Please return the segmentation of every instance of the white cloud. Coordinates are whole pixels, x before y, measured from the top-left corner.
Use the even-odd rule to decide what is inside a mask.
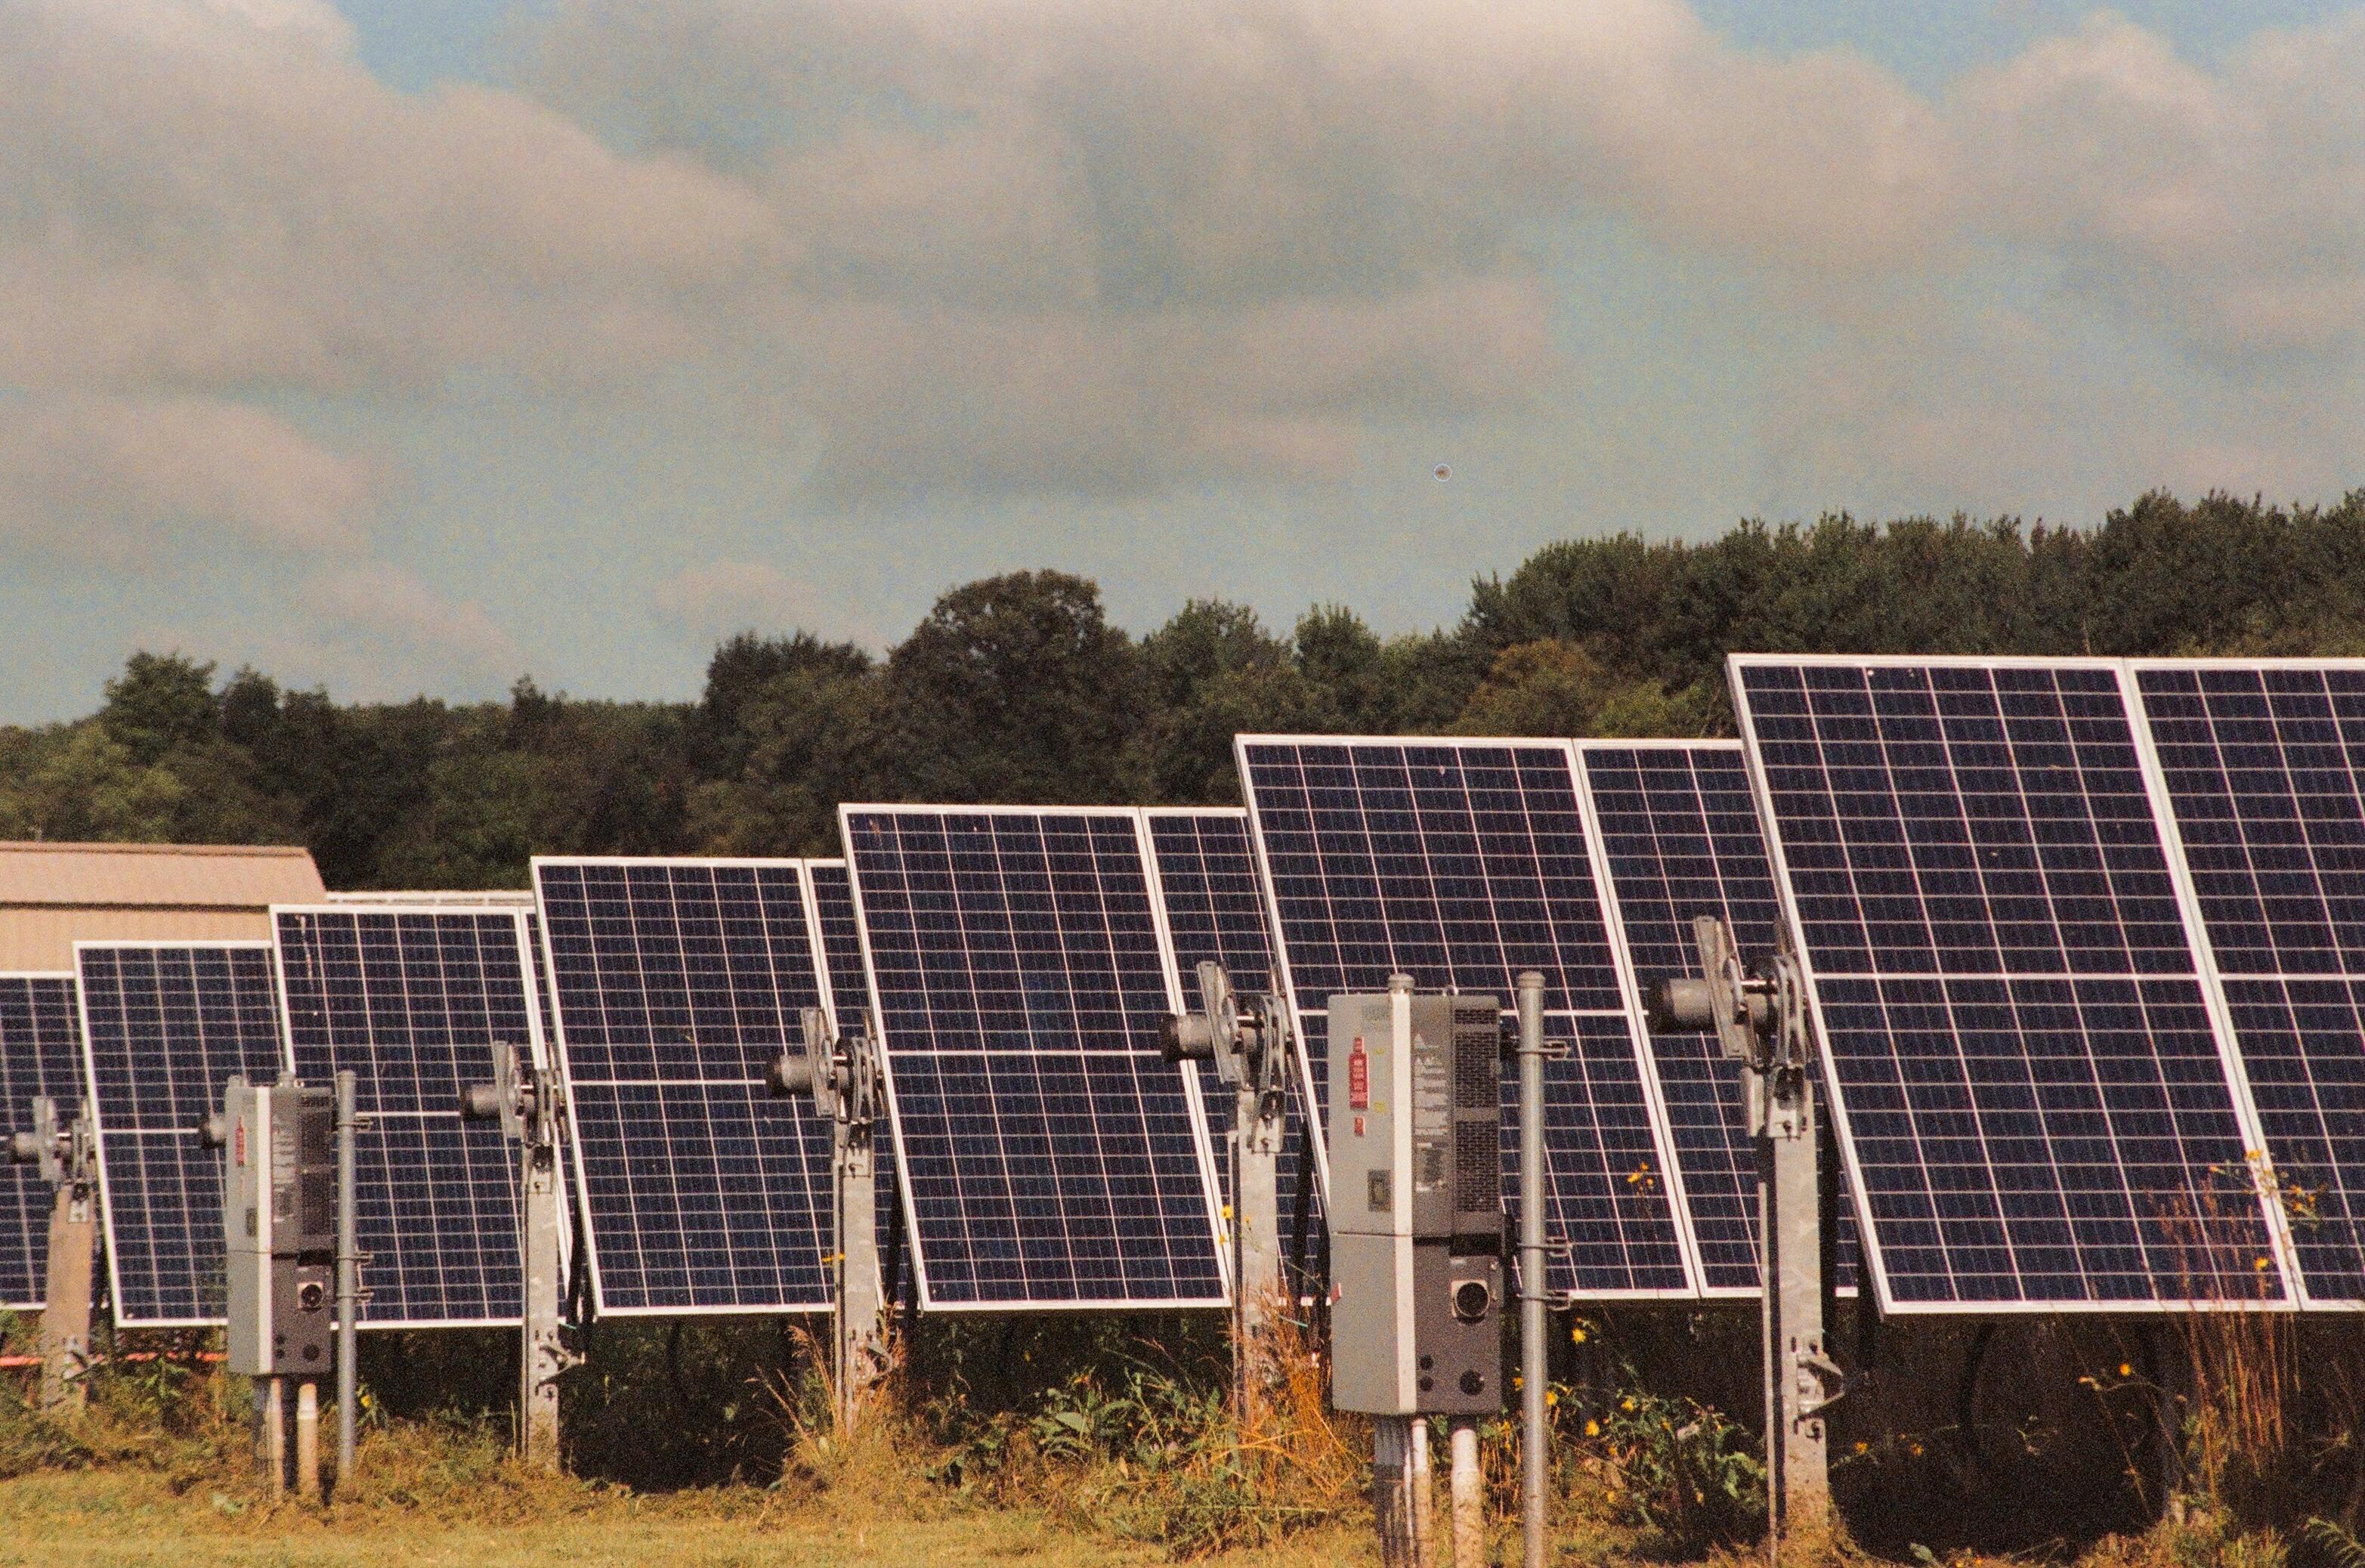
[[[36,397],[0,402],[0,535],[50,555],[93,560],[132,571],[162,571],[190,549],[216,537],[281,551],[315,552],[351,546],[374,501],[380,476],[370,463],[328,452],[283,420],[242,404],[181,397]]]
[[[2218,377],[2268,408],[2353,409],[2365,291],[2365,15],[2267,35],[2205,68],[2130,22],[2106,16],[1928,97],[1845,50],[1777,57],[1735,47],[1679,0],[1232,0],[1181,10],[1108,0],[709,0],[659,7],[611,0],[559,6],[532,36],[527,92],[463,84],[407,95],[367,73],[341,19],[310,0],[30,0],[0,9],[0,367],[59,406],[234,405],[255,392],[421,402],[468,373],[557,402],[695,387],[696,417],[803,462],[809,507],[836,512],[923,501],[955,511],[1010,497],[1150,498],[1202,486],[1323,483],[1351,472],[1377,432],[1547,412],[1596,367],[1558,342],[1570,230],[1608,218],[1630,227],[1676,279],[1696,262],[1738,277],[1738,308],[1806,324],[1821,351],[1769,376],[1779,388],[1755,433],[1816,484],[1810,504],[1863,504],[1867,475],[1942,505],[1985,471],[2045,492],[2108,445],[2113,472],[2340,474],[2331,415],[2273,431],[2191,377]],[[2203,366],[2154,395],[2101,388],[2078,360],[2087,319],[2167,337]],[[207,502],[227,526],[297,543],[359,513],[327,501],[333,468]],[[174,515],[141,490],[112,510],[57,484],[21,482],[7,526],[21,539],[67,536],[85,506],[133,536]],[[2043,300],[1962,303],[1961,279],[2001,254]]]
[[[407,568],[375,561],[359,561],[320,570],[302,588],[301,602],[319,621],[321,636],[329,642],[373,645],[416,665],[453,671],[476,678],[521,672],[526,661],[520,644],[476,601],[452,602]]]
[[[792,629],[813,629],[819,597],[806,584],[767,563],[732,560],[687,568],[656,586],[652,601],[659,616],[676,628],[704,639],[751,630],[773,635]]]

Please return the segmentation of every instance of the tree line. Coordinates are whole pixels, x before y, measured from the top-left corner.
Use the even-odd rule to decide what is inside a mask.
[[[1018,572],[956,587],[884,657],[802,632],[746,631],[716,648],[696,702],[618,702],[549,694],[521,678],[507,702],[342,704],[245,667],[218,681],[216,666],[180,653],[135,653],[87,719],[0,731],[0,838],[304,843],[332,888],[523,886],[530,854],[835,854],[839,801],[1204,803],[1237,801],[1230,738],[1239,732],[1694,736],[1731,731],[1721,666],[1728,651],[2148,655],[2365,654],[2365,489],[2329,506],[2280,506],[2214,494],[2191,504],[2155,492],[2088,529],[1964,518],[1741,525],[1709,543],[1652,543],[1631,533],[1548,545],[1509,575],[1477,579],[1454,627],[1384,638],[1347,606],[1316,605],[1283,634],[1239,604],[1194,600],[1138,639],[1107,622],[1095,584],[1058,571]]]

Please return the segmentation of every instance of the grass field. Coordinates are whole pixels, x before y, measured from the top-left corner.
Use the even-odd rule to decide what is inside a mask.
[[[0,1484],[0,1565],[48,1568],[244,1565],[313,1568],[393,1562],[471,1568],[612,1568],[660,1563],[678,1568],[751,1568],[770,1563],[830,1568],[901,1564],[1040,1564],[1044,1568],[1111,1568],[1171,1561],[1164,1549],[1077,1535],[1028,1508],[905,1509],[881,1498],[838,1496],[793,1507],[767,1506],[761,1496],[701,1493],[661,1499],[584,1490],[536,1516],[480,1522],[386,1505],[321,1510],[241,1507],[219,1493],[177,1495],[159,1477],[109,1470],[41,1473]],[[1204,1559],[1231,1568],[1376,1562],[1358,1533],[1341,1529],[1306,1534],[1275,1549]]]

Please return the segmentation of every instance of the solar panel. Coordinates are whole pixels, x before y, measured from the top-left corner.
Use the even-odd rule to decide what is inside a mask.
[[[765,1069],[801,1031],[801,1011],[824,1000],[797,860],[536,858],[534,865],[597,1309],[607,1315],[828,1311],[831,1302],[831,1134],[804,1096],[775,1096],[764,1084]]]
[[[2126,1309],[2215,1301],[2285,1301],[2280,1217],[2258,1198],[2245,1158],[2253,1143],[2216,1028],[2116,667],[2105,662],[1734,655],[1732,685],[1788,913],[1799,937],[1842,1146],[1858,1192],[1867,1253],[1887,1311]]]
[[[1197,965],[1205,960],[1223,964],[1237,993],[1245,996],[1269,991],[1273,986],[1270,933],[1246,812],[1240,808],[1148,808],[1142,812],[1149,831],[1159,896],[1176,960],[1178,984],[1186,1010],[1198,1008]],[[1293,1210],[1300,1182],[1298,1152],[1303,1134],[1303,1084],[1294,1072],[1285,1081],[1283,1142],[1276,1166],[1277,1192],[1285,1215]],[[1231,1130],[1235,1092],[1221,1084],[1211,1064],[1200,1067],[1200,1091],[1220,1164],[1223,1143]],[[1227,1192],[1232,1191],[1231,1172],[1226,1171]]]
[[[422,903],[374,908],[350,902],[331,907],[275,906],[279,979],[295,1073],[308,1083],[330,1083],[338,1070],[353,1070],[364,1128],[355,1138],[358,1245],[369,1260],[361,1327],[413,1327],[515,1323],[522,1309],[516,1155],[497,1123],[463,1120],[462,1101],[467,1086],[493,1079],[495,1045],[524,1047],[530,1063],[545,1060],[531,991],[522,912],[494,907],[439,908]]]
[[[1418,988],[1492,994],[1511,1004],[1517,973],[1533,968],[1545,975],[1546,1036],[1564,1053],[1546,1062],[1547,1232],[1567,1245],[1552,1258],[1551,1290],[1566,1297],[1691,1296],[1699,1294],[1664,1121],[1633,1000],[1616,963],[1567,742],[1374,739],[1241,735],[1237,742],[1290,1001],[1306,1047],[1309,1103],[1322,1104],[1326,998],[1334,991],[1383,990],[1391,973],[1409,973]],[[1517,1075],[1505,1073],[1505,1116],[1515,1131]],[[1504,1139],[1508,1179],[1516,1192],[1517,1136]]]
[[[1130,808],[963,808],[845,806],[841,818],[882,1036],[891,1112],[922,1305],[931,1309],[1223,1305],[1227,1292],[1216,1240],[1217,1193],[1195,1079],[1159,1057],[1158,1028],[1180,1002],[1153,905],[1141,817]]]
[[[850,1032],[862,1019],[869,1004],[859,924],[847,869],[844,860],[813,860],[807,863],[812,884],[834,1020],[842,1034]]]
[[[220,1323],[225,1307],[220,1155],[202,1143],[201,1124],[220,1106],[223,1085],[234,1074],[256,1082],[274,1082],[285,1068],[281,1017],[269,942],[134,944],[84,942],[75,946],[83,1038],[97,1137],[106,1244],[116,1320],[120,1327],[195,1327]]]
[[[31,1101],[41,1095],[54,1100],[61,1122],[72,1120],[83,1102],[82,1057],[73,975],[62,973],[0,973],[0,1144],[14,1133],[32,1131]],[[34,1165],[0,1166],[0,1310],[37,1310],[44,1303],[48,1260],[48,1227],[55,1196]]]
[[[1722,916],[1743,954],[1754,959],[1774,950],[1779,916],[1777,899],[1739,742],[1684,741],[1578,741],[1587,801],[1597,823],[1617,932],[1642,998],[1666,979],[1697,974],[1696,916]],[[1711,1035],[1653,1033],[1650,1044],[1674,1139],[1674,1152],[1709,1294],[1754,1294],[1760,1289],[1756,1148],[1747,1120],[1741,1073]],[[1839,1213],[1836,1284],[1853,1293],[1856,1248],[1852,1208],[1844,1203]]]
[[[2296,663],[2136,662],[2133,674],[2170,810],[2173,836],[2194,896],[2248,1092],[2284,1197],[2303,1301],[2309,1305],[2365,1305],[2365,662],[2343,660]]]

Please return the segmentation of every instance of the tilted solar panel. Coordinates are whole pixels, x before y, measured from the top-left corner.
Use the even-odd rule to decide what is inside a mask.
[[[844,860],[814,860],[807,862],[820,929],[821,941],[835,1020],[841,1034],[851,1032],[862,1019],[869,1003],[858,918],[855,906],[849,874]]]
[[[1217,1190],[1194,1080],[1159,1057],[1159,1026],[1180,1002],[1153,908],[1141,819],[1131,808],[962,808],[843,806],[842,821],[878,1015],[922,1305],[931,1309],[1222,1305],[1227,1293],[1216,1240]]]
[[[608,1314],[827,1311],[831,1303],[831,1134],[805,1096],[775,1096],[763,1082],[766,1068],[801,1031],[801,1011],[824,1000],[799,861],[536,858],[534,865],[598,1309]]]
[[[225,1303],[221,1154],[203,1145],[200,1127],[220,1107],[223,1086],[235,1074],[262,1084],[277,1081],[286,1061],[270,942],[150,944],[84,942],[75,946],[84,1047],[96,1127],[107,1254],[117,1324],[123,1327],[204,1326],[221,1322]]]
[[[1547,1233],[1567,1244],[1552,1260],[1551,1289],[1564,1296],[1694,1296],[1700,1290],[1677,1202],[1668,1135],[1635,1011],[1615,960],[1583,816],[1572,748],[1566,742],[1240,736],[1239,764],[1265,872],[1283,976],[1307,1051],[1309,1103],[1322,1104],[1326,999],[1335,991],[1383,990],[1393,972],[1409,973],[1417,987],[1492,994],[1511,1007],[1517,974],[1533,968],[1545,975],[1546,1036],[1563,1052],[1546,1064]],[[1515,1130],[1517,1075],[1505,1073],[1505,1120]],[[1507,1176],[1516,1192],[1517,1136],[1504,1139]]]
[[[1200,1003],[1196,972],[1199,962],[1213,961],[1224,966],[1237,993],[1245,997],[1269,991],[1274,986],[1268,919],[1244,808],[1145,808],[1159,894],[1175,958],[1184,1009],[1196,1012]],[[1289,1225],[1300,1186],[1299,1154],[1303,1133],[1303,1081],[1295,1071],[1285,1082],[1284,1124],[1276,1173],[1283,1224]],[[1200,1087],[1220,1166],[1232,1122],[1235,1092],[1219,1082],[1213,1065],[1201,1065]],[[1231,1192],[1232,1174],[1226,1170],[1227,1193]]]
[[[1617,927],[1642,998],[1664,980],[1698,972],[1695,917],[1710,913],[1724,918],[1743,955],[1754,961],[1775,949],[1779,909],[1741,745],[1733,741],[1578,741],[1579,760],[1601,844]],[[1713,1035],[1653,1033],[1651,1047],[1675,1142],[1675,1154],[1709,1293],[1753,1295],[1760,1287],[1756,1151],[1746,1120],[1740,1068],[1724,1058]],[[1837,1287],[1853,1291],[1856,1251],[1852,1206],[1843,1202],[1839,1214]]]
[[[374,908],[348,901],[336,906],[275,906],[278,972],[295,1072],[306,1083],[331,1084],[339,1070],[356,1073],[357,1109],[366,1120],[356,1138],[356,1220],[367,1290],[361,1327],[407,1327],[515,1323],[522,1309],[516,1154],[497,1122],[463,1120],[461,1102],[468,1086],[493,1079],[495,1044],[523,1048],[529,1063],[543,1064],[521,911],[485,907],[439,908],[422,903]]]
[[[2116,667],[2105,662],[1734,655],[1731,678],[1788,912],[1800,938],[1844,1151],[1857,1187],[1867,1253],[1887,1310],[2119,1309],[2228,1300],[2282,1303],[2281,1215],[2259,1200],[2246,1160],[2247,1124],[2218,1034]]]
[[[2343,660],[2294,662],[2136,661],[2133,674],[2170,809],[2174,837],[2194,894],[2236,1048],[2289,1219],[2303,1299],[2309,1305],[2365,1306],[2365,662]]]
[[[833,1018],[841,1036],[868,1026],[869,997],[859,924],[846,867],[844,860],[817,859],[806,861]],[[886,1273],[902,1274],[893,1232],[901,1212],[891,1122],[882,1117],[870,1129],[874,1153],[875,1236]],[[889,1278],[884,1287],[899,1299],[909,1298],[909,1278]]]
[[[51,1098],[62,1124],[73,1120],[84,1102],[83,1066],[73,975],[64,973],[0,973],[0,1144],[14,1133],[32,1131],[31,1103],[38,1095]],[[0,1167],[0,1310],[38,1310],[44,1303],[49,1253],[48,1227],[54,1196],[35,1165]]]

